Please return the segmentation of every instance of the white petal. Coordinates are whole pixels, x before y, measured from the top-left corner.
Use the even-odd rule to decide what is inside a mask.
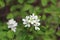
[[[40,24],[41,23],[37,23],[38,27]]]
[[[34,24],[33,20],[31,23],[32,24]]]
[[[33,12],[32,16],[35,16]]]
[[[25,22],[23,22],[23,24],[28,24]]]
[[[11,28],[12,31],[16,32],[16,26],[15,28]]]
[[[11,26],[8,26],[8,28],[11,28]]]
[[[27,25],[24,26],[27,27]]]
[[[27,21],[24,19],[22,19],[22,21]]]
[[[13,26],[17,26],[17,23],[16,23],[14,24],[13,25]]]
[[[30,24],[28,24],[28,27],[30,27]]]
[[[11,23],[14,24],[15,23],[14,19],[11,19],[7,22],[9,22],[10,25]]]
[[[26,19],[29,19],[29,16],[26,16]]]
[[[26,24],[25,27],[30,27],[30,24]]]
[[[40,30],[40,28],[39,27],[35,27],[35,30]]]

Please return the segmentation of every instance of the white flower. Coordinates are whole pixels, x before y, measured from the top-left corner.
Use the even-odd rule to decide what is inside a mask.
[[[23,23],[25,26],[26,27],[30,27],[32,25],[36,27],[40,26],[40,20],[37,15],[31,14],[33,15],[26,16],[23,20],[22,18]]]
[[[25,26],[26,27],[30,27],[29,19],[29,15],[28,17],[27,15],[25,19],[22,19],[23,23]]]
[[[10,19],[7,23],[8,24],[8,28],[11,28],[12,31],[16,32],[16,29],[17,23],[14,19]]]

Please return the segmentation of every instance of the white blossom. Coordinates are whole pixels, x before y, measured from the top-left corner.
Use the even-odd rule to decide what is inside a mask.
[[[17,23],[14,19],[10,19],[7,23],[8,24],[8,28],[11,28],[12,31],[16,32],[16,29]]]
[[[22,18],[23,23],[25,26],[26,27],[30,27],[32,25],[36,27],[38,29],[37,27],[40,26],[40,20],[37,15],[31,14],[33,15],[26,16],[23,20]]]

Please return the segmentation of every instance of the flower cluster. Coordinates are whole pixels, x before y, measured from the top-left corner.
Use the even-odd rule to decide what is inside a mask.
[[[23,20],[22,18],[23,23],[25,26],[26,27],[31,27],[31,25],[35,27],[35,30],[39,30],[41,29],[37,26],[40,26],[40,21],[37,15],[31,14],[33,15],[26,16]],[[12,31],[16,32],[16,29],[17,23],[14,19],[10,19],[7,23],[9,29],[10,27]]]
[[[10,19],[7,23],[8,24],[8,28],[11,28],[12,31],[16,32],[16,30],[17,22],[13,20],[15,19]]]
[[[25,26],[26,27],[30,27],[31,25],[35,26],[35,30],[39,30],[41,29],[37,26],[40,26],[40,22],[39,24],[40,21],[37,15],[31,14],[33,15],[26,16],[23,20],[22,18],[23,23]]]

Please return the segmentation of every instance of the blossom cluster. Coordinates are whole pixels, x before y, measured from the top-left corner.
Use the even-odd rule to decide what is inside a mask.
[[[12,31],[16,32],[16,29],[17,23],[14,19],[10,19],[7,23],[8,24],[8,28],[11,28]]]
[[[33,15],[26,16],[26,17],[22,19],[23,23],[25,26],[26,27],[31,27],[31,25],[35,27],[35,30],[40,30],[39,25],[40,27],[40,20],[37,15],[31,14]],[[13,19],[11,19],[6,23],[8,24],[8,28],[11,28],[12,31],[16,32],[16,27],[18,23]]]
[[[40,21],[37,15],[31,14],[33,15],[26,16],[23,20],[22,18],[23,23],[25,26],[26,27],[31,27],[31,25],[35,26],[35,30],[39,30],[41,29],[37,26],[40,26]]]

